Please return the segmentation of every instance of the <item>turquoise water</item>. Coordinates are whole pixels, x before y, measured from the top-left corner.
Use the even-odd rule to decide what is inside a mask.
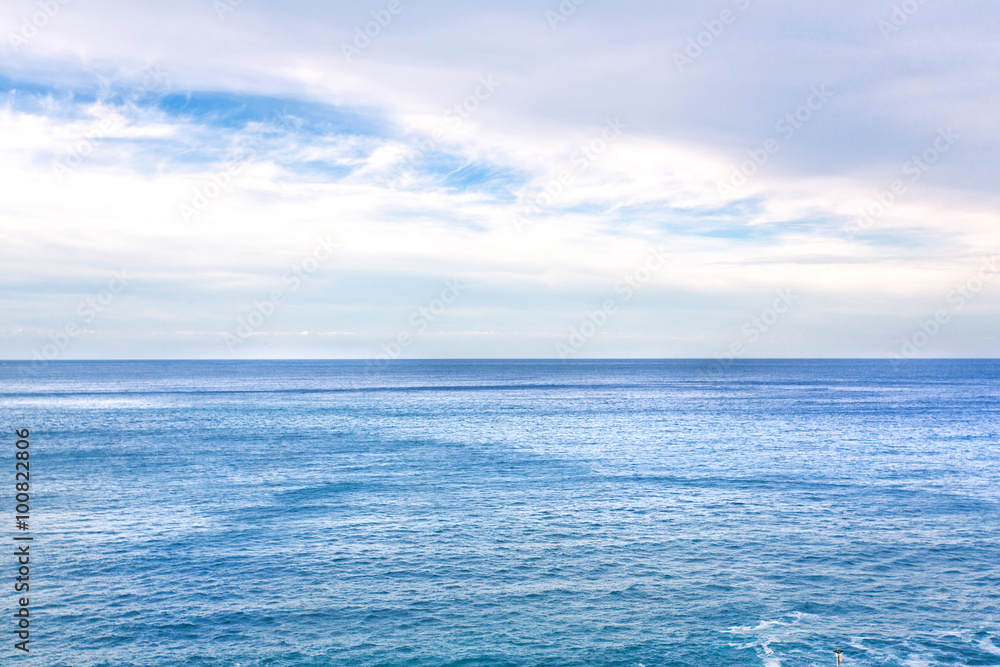
[[[499,666],[835,665],[833,648],[844,650],[844,665],[1000,665],[1000,363],[993,361],[921,361],[895,367],[883,361],[740,361],[721,371],[698,361],[398,362],[379,368],[360,362],[84,362],[0,364],[0,408],[12,461],[15,427],[32,429],[32,652],[16,665]],[[3,659],[13,664],[13,593],[4,582]],[[12,499],[2,506],[8,545],[14,532]],[[12,580],[15,565],[8,554],[0,578]]]

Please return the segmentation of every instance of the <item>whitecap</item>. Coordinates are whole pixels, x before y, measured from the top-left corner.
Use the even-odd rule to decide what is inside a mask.
[[[1000,649],[993,642],[991,637],[986,637],[980,641],[978,645],[981,649],[995,655],[1000,655]]]

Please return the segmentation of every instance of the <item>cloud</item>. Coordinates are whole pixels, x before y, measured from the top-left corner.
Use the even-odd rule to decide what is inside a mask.
[[[249,356],[372,356],[406,325],[407,314],[457,275],[469,280],[470,291],[407,351],[432,356],[552,356],[557,341],[655,246],[667,249],[670,265],[581,353],[617,356],[709,356],[729,345],[732,330],[779,288],[793,286],[805,296],[757,349],[762,354],[877,356],[931,307],[942,291],[997,245],[995,174],[997,161],[995,40],[987,27],[998,11],[985,1],[947,8],[927,3],[886,34],[879,21],[892,20],[892,5],[769,2],[581,4],[557,22],[545,14],[560,8],[532,2],[401,4],[387,21],[387,3],[230,3],[221,18],[211,2],[177,2],[167,8],[108,1],[82,4],[67,2],[23,43],[11,41],[39,9],[35,2],[12,2],[0,33],[7,36],[1,75],[0,137],[2,304],[14,320],[0,331],[7,356],[27,359],[115,269],[133,270],[135,281],[67,356],[227,356],[221,336],[319,235],[334,234],[343,250],[240,350]],[[934,343],[970,354],[995,354],[989,330],[956,326]],[[943,131],[958,137],[930,163],[923,157]],[[976,308],[996,308],[996,297],[983,296]]]

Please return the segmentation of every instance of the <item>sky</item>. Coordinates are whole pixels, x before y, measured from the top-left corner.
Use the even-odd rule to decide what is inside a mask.
[[[1000,304],[1000,122],[1000,4],[986,0],[952,3],[923,0],[608,2],[589,0],[270,2],[263,0],[178,0],[140,3],[117,0],[5,0],[0,11],[0,358],[14,360],[221,358],[672,358],[843,357],[997,357]]]

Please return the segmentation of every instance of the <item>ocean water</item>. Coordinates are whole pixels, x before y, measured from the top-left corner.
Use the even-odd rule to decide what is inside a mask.
[[[1000,665],[1000,361],[987,361],[796,361],[746,361],[719,370],[698,361],[399,361],[380,368],[361,362],[72,362],[0,364],[0,414],[12,487],[15,428],[31,428],[32,631],[30,656],[13,651],[14,561],[7,546],[0,566],[2,663],[84,667],[100,665],[339,666],[834,666],[834,648],[844,650],[844,666]],[[6,545],[14,534],[12,488],[0,491]]]

